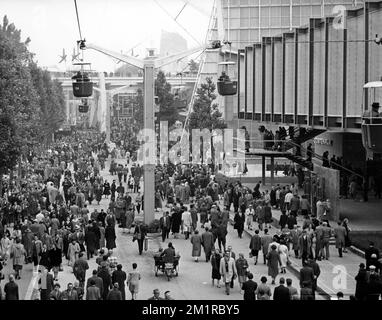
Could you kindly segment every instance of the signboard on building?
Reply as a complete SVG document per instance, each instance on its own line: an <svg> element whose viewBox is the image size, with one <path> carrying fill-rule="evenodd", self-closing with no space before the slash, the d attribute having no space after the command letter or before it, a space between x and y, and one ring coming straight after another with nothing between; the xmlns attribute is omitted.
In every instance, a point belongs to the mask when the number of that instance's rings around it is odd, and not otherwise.
<svg viewBox="0 0 382 320"><path fill-rule="evenodd" d="M321 138L316 138L313 140L314 144L319 145L333 146L333 140Z"/></svg>

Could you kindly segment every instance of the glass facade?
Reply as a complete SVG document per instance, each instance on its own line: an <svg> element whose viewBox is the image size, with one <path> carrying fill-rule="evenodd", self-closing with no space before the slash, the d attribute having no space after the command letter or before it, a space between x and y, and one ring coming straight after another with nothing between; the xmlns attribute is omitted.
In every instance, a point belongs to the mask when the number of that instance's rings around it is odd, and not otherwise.
<svg viewBox="0 0 382 320"><path fill-rule="evenodd" d="M355 0L219 0L222 1L224 24L226 31L226 39L232 42L232 49L241 49L248 45L261 41L262 37L267 37L276 36L308 23L311 17L319 18L333 14L333 8L337 5L343 5L347 7L354 7ZM217 31L213 34L217 39Z"/></svg>

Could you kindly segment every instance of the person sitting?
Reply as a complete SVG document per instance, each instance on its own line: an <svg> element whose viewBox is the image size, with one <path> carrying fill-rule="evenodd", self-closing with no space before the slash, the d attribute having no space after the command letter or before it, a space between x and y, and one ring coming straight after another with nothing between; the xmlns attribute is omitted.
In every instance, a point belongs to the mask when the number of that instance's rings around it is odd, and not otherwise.
<svg viewBox="0 0 382 320"><path fill-rule="evenodd" d="M372 109L370 110L366 110L363 115L362 117L366 124L381 123L382 123L382 121L381 114L377 111L379 111L380 106L379 102L374 102L372 105ZM374 119L377 118L379 119Z"/></svg>
<svg viewBox="0 0 382 320"><path fill-rule="evenodd" d="M165 249L161 255L163 264L163 268L166 263L174 263L175 259L175 250L171 242L170 242L167 249Z"/></svg>
<svg viewBox="0 0 382 320"><path fill-rule="evenodd" d="M228 81L230 80L228 75L227 75L225 71L222 71L222 73L220 77L219 76L219 81L225 82L223 81Z"/></svg>

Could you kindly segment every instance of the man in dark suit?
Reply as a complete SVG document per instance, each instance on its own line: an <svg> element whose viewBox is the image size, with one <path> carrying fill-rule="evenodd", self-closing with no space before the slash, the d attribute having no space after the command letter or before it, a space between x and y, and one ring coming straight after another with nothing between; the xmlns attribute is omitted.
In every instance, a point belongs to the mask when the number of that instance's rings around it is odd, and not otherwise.
<svg viewBox="0 0 382 320"><path fill-rule="evenodd" d="M166 238L168 238L171 227L171 223L170 219L169 214L168 212L164 212L162 217L160 219L160 228L162 232L162 242L164 242Z"/></svg>
<svg viewBox="0 0 382 320"><path fill-rule="evenodd" d="M5 300L19 300L19 290L18 286L15 282L15 278L13 274L10 274L9 277L9 282L5 284L4 289L5 296Z"/></svg>
<svg viewBox="0 0 382 320"><path fill-rule="evenodd" d="M303 284L307 285L305 286L311 289L313 288L314 280L314 274L313 270L307 263L303 262L303 266L301 270L300 271L300 287L303 288Z"/></svg>
<svg viewBox="0 0 382 320"><path fill-rule="evenodd" d="M116 190L118 194L124 194L125 190L125 189L122 184L121 182L119 186L118 186Z"/></svg>
<svg viewBox="0 0 382 320"><path fill-rule="evenodd" d="M285 288L285 280L282 276L279 281L280 285L274 289L274 300L283 301L287 301L291 299L289 290L286 286Z"/></svg>
<svg viewBox="0 0 382 320"><path fill-rule="evenodd" d="M101 296L102 296L103 292L103 279L99 277L98 278L97 272L98 274L97 270L93 270L92 275L93 273L92 277L89 278L87 282L87 286L86 286L88 289L91 285L91 281L94 280L95 284L95 286L99 288Z"/></svg>
<svg viewBox="0 0 382 320"><path fill-rule="evenodd" d="M298 241L300 250L300 257L302 260L302 264L304 265L309 257L311 253L311 245L312 245L310 237L307 235L307 231L305 230L304 229Z"/></svg>
<svg viewBox="0 0 382 320"><path fill-rule="evenodd" d="M256 300L256 295L257 283L252 280L253 279L253 275L252 273L248 273L247 278L248 276L248 280L245 282L243 284L242 288L244 292L243 298L246 300L251 301Z"/></svg>
<svg viewBox="0 0 382 320"><path fill-rule="evenodd" d="M111 276L108 269L106 265L102 265L98 273L98 277L102 278L103 284L103 291L102 296L104 300L107 300L108 295L111 284L112 283Z"/></svg>
<svg viewBox="0 0 382 320"><path fill-rule="evenodd" d="M320 272L320 268L317 262L313 259L309 259L308 262L308 266L312 268L314 276L314 279L312 289L312 290L314 294L317 289L317 281L321 271Z"/></svg>

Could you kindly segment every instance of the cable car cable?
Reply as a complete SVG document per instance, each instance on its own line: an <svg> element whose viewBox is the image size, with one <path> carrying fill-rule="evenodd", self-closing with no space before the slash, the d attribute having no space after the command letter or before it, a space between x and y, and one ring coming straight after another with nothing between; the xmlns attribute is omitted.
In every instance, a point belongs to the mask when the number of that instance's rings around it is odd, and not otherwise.
<svg viewBox="0 0 382 320"><path fill-rule="evenodd" d="M74 0L75 7L77 20L79 32L81 42L83 40L81 30L79 16L77 4L77 2L78 1Z"/></svg>
<svg viewBox="0 0 382 320"><path fill-rule="evenodd" d="M155 3L169 16L177 23L177 25L181 27L189 36L201 46L202 44L184 27L177 21L172 16L157 0L154 0Z"/></svg>

